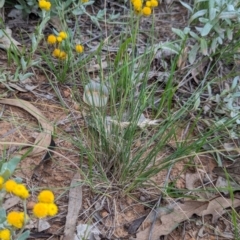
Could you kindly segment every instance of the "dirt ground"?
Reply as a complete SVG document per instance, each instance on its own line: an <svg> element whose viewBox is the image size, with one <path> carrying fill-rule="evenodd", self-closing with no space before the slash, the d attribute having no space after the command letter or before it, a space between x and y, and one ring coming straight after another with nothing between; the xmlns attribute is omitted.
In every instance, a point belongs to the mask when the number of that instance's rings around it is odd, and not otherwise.
<svg viewBox="0 0 240 240"><path fill-rule="evenodd" d="M77 103L72 97L72 91L68 84L59 84L58 89L62 99L70 109L63 108L59 101L59 99L46 78L40 70L35 70L34 75L21 83L8 83L12 91L7 90L6 85L0 83L0 96L10 99L20 99L28 102L38 109L54 128L53 140L55 144L53 155L45 161L46 149L35 156L26 157L20 164L13 177L21 177L31 191L31 197L28 201L27 207L30 215L39 189L48 188L53 190L57 199L56 203L59 207L59 212L55 217L49 218L44 223L32 217L26 228L31 230L31 239L63 239L64 229L68 210L69 188L73 177L78 170L88 167L80 159L81 151L74 146L70 138L78 136L72 126L73 122L84 129L86 124ZM127 196L120 195L114 188L111 193L106 195L93 192L88 186L82 185L82 207L79 213L77 224L95 224L101 233L93 239L138 239L135 234L129 234L133 221L149 214L154 206L161 200L159 206L166 205L174 201L170 194L169 199L161 199L161 192L153 188L142 188ZM0 104L0 148L5 157L8 158L22 150L20 143L33 144L38 134L42 131L36 118L21 108L8 105ZM188 240L201 239L235 239L225 237L228 235L216 235L216 228L223 232L231 232L230 217L226 214L213 225L211 215L202 217L194 216L190 219L182 222L176 229L163 239L173 240L182 239ZM169 178L171 182L175 182L176 189L186 189L186 179L192 182L195 188L202 186L201 182L193 180L190 176L197 173L202 176L198 180L210 178L213 182L217 178L212 175L212 170L216 165L215 160L209 155L203 155L194 158L195 166L188 167L188 158L176 163L172 169ZM156 23L155 28L157 42L175 39L171 31L171 27L180 28L186 25L188 16L187 11L177 1L170 5L163 4L157 9L155 15ZM101 33L101 37L92 40L92 36L87 31L92 28L92 34L100 34L98 30L91 25L83 16L80 24L82 31L82 42L86 42L86 52L91 51L91 46L98 44L100 39L109 32L117 34L122 31L123 26L106 26L103 22L103 28L106 32ZM17 27L13 33L14 38L21 42L25 38L20 38L20 32L32 32L37 20L32 20L27 28L24 22L16 24L16 19L6 18L9 27ZM147 35L150 30L150 20L143 19L140 26L141 38L143 42L147 43ZM0 56L1 67L10 72L15 73L15 68L13 64L7 64L6 52L1 49ZM164 188L168 173L166 169L153 178L159 189ZM13 196L8 195L6 201L8 201L8 209L21 211L23 206ZM115 7L120 11L124 11L111 3L108 11ZM101 3L94 8L102 8ZM44 229L46 222L50 224ZM45 31L50 31L50 25ZM154 224L160 224L157 219ZM27 40L21 44L28 44ZM180 130L179 141L182 135ZM187 179L185 174L189 174Z"/></svg>

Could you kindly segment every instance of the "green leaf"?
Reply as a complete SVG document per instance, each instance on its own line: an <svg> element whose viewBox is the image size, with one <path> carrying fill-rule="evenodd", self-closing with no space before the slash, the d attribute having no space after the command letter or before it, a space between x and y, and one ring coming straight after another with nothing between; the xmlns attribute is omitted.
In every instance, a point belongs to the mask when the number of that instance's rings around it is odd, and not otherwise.
<svg viewBox="0 0 240 240"><path fill-rule="evenodd" d="M190 36L191 36L195 39L200 41L200 38L195 32L191 31L189 32Z"/></svg>
<svg viewBox="0 0 240 240"><path fill-rule="evenodd" d="M202 38L203 36L207 36L211 29L212 29L213 25L209 22L207 23L206 23L201 32L201 34Z"/></svg>
<svg viewBox="0 0 240 240"><path fill-rule="evenodd" d="M202 10L201 10L192 15L190 19L189 18L189 23L190 23L197 18L198 18L205 15L207 12L207 11L208 10L204 9Z"/></svg>
<svg viewBox="0 0 240 240"><path fill-rule="evenodd" d="M18 239L16 240L26 240L29 236L30 235L30 231L28 230L24 232L18 237Z"/></svg>
<svg viewBox="0 0 240 240"><path fill-rule="evenodd" d="M77 16L78 15L80 15L84 13L84 12L81 8L77 8L73 10L72 13Z"/></svg>
<svg viewBox="0 0 240 240"><path fill-rule="evenodd" d="M0 0L0 8L2 8L4 6L5 0Z"/></svg>
<svg viewBox="0 0 240 240"><path fill-rule="evenodd" d="M3 172L3 174L8 171L9 171L10 175L12 175L17 166L21 159L21 157L17 156L13 157L10 161L4 163L2 166L1 171L1 175Z"/></svg>
<svg viewBox="0 0 240 240"><path fill-rule="evenodd" d="M187 4L187 3L180 1L180 3L192 13L193 11L194 10L190 7L191 6Z"/></svg>
<svg viewBox="0 0 240 240"><path fill-rule="evenodd" d="M188 59L190 64L193 64L196 58L197 54L198 51L200 46L199 45L197 42L192 48L190 52L189 51L189 55Z"/></svg>
<svg viewBox="0 0 240 240"><path fill-rule="evenodd" d="M208 47L207 43L205 39L201 38L200 42L201 50L203 54L204 55L208 55Z"/></svg>
<svg viewBox="0 0 240 240"><path fill-rule="evenodd" d="M1 208L0 211L0 223L4 223L6 220L6 213L5 209Z"/></svg>
<svg viewBox="0 0 240 240"><path fill-rule="evenodd" d="M183 41L185 38L185 33L184 35L183 31L179 30L181 29L172 28L172 32L179 36Z"/></svg>

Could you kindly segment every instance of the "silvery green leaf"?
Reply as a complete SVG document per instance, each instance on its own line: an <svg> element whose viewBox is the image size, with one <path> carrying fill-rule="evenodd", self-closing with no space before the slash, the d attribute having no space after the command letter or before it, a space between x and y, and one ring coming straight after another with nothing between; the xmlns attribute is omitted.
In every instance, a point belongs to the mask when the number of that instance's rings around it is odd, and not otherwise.
<svg viewBox="0 0 240 240"><path fill-rule="evenodd" d="M2 165L1 172L1 176L5 171L9 171L9 172L11 175L14 171L18 163L20 162L21 158L22 157L16 156L14 157L7 162L6 162Z"/></svg>
<svg viewBox="0 0 240 240"><path fill-rule="evenodd" d="M196 110L199 108L201 102L200 99L200 94L198 93L196 93L194 99L195 97L195 101L193 109Z"/></svg>
<svg viewBox="0 0 240 240"><path fill-rule="evenodd" d="M186 35L190 32L190 28L189 27L185 27L183 31L185 35L186 33Z"/></svg>
<svg viewBox="0 0 240 240"><path fill-rule="evenodd" d="M233 94L232 95L233 98L237 98L240 97L240 92L237 92ZM240 107L236 107L234 108L239 109Z"/></svg>
<svg viewBox="0 0 240 240"><path fill-rule="evenodd" d="M30 235L30 231L28 230L24 232L18 237L18 239L16 240L24 240L28 239L29 235Z"/></svg>
<svg viewBox="0 0 240 240"><path fill-rule="evenodd" d="M33 74L35 73L31 73L21 74L20 72L19 76L19 80L22 81L23 81L28 78L35 75ZM31 66L33 66L32 64Z"/></svg>
<svg viewBox="0 0 240 240"><path fill-rule="evenodd" d="M209 0L208 6L209 10L210 13L211 9L213 9L214 7L215 0Z"/></svg>
<svg viewBox="0 0 240 240"><path fill-rule="evenodd" d="M239 80L239 76L237 76L233 79L232 83L231 88L231 90L233 90L237 87Z"/></svg>
<svg viewBox="0 0 240 240"><path fill-rule="evenodd" d="M73 10L72 13L77 16L78 15L82 15L84 13L83 9L79 8L77 8Z"/></svg>
<svg viewBox="0 0 240 240"><path fill-rule="evenodd" d="M99 27L100 30L101 28L97 18L93 16L90 17L90 18L93 23Z"/></svg>
<svg viewBox="0 0 240 240"><path fill-rule="evenodd" d="M109 19L112 20L116 19L120 17L120 13L116 14L110 14Z"/></svg>
<svg viewBox="0 0 240 240"><path fill-rule="evenodd" d="M207 36L211 29L212 29L213 25L209 22L207 23L206 23L202 30L201 34L202 38L203 36Z"/></svg>
<svg viewBox="0 0 240 240"><path fill-rule="evenodd" d="M202 32L203 28L201 27L195 27L195 28L200 34Z"/></svg>
<svg viewBox="0 0 240 240"><path fill-rule="evenodd" d="M199 21L202 23L206 23L210 21L208 20L210 19L201 17L200 19L199 17Z"/></svg>
<svg viewBox="0 0 240 240"><path fill-rule="evenodd" d="M0 8L2 8L4 6L5 0L0 0Z"/></svg>
<svg viewBox="0 0 240 240"><path fill-rule="evenodd" d="M161 49L169 50L176 54L178 54L180 49L178 45L178 47L175 45L169 42L166 42L161 45Z"/></svg>
<svg viewBox="0 0 240 240"><path fill-rule="evenodd" d="M209 10L209 20L213 21L211 20L215 19L217 10L216 8L215 8L213 8Z"/></svg>
<svg viewBox="0 0 240 240"><path fill-rule="evenodd" d="M17 4L17 5L14 6L15 8L19 10L23 10L25 8L22 6Z"/></svg>
<svg viewBox="0 0 240 240"><path fill-rule="evenodd" d="M38 43L37 45L37 41L35 35L36 34L32 34L31 38L32 44L32 49L35 50L36 50Z"/></svg>
<svg viewBox="0 0 240 240"><path fill-rule="evenodd" d="M2 208L0 208L0 222L1 224L5 222L6 220L6 211Z"/></svg>
<svg viewBox="0 0 240 240"><path fill-rule="evenodd" d="M221 12L219 16L219 18L224 19L234 19L238 17L240 15L238 13L234 11L235 12Z"/></svg>
<svg viewBox="0 0 240 240"><path fill-rule="evenodd" d="M0 29L0 37L1 39L4 35L3 31Z"/></svg>
<svg viewBox="0 0 240 240"><path fill-rule="evenodd" d="M103 10L99 10L97 14L96 18L100 19L105 15L106 11L104 8Z"/></svg>
<svg viewBox="0 0 240 240"><path fill-rule="evenodd" d="M188 9L192 14L193 10L190 5L186 4L188 3L183 2L180 0L180 2L182 5L183 6Z"/></svg>
<svg viewBox="0 0 240 240"><path fill-rule="evenodd" d="M200 43L201 49L201 53L202 51L203 55L206 55L204 56L208 55L208 47L207 43L205 39L201 38Z"/></svg>
<svg viewBox="0 0 240 240"><path fill-rule="evenodd" d="M221 45L223 42L221 37L217 37L217 42Z"/></svg>
<svg viewBox="0 0 240 240"><path fill-rule="evenodd" d="M190 52L189 53L188 59L190 64L193 64L196 58L198 50L199 50L199 45L197 42L192 48Z"/></svg>
<svg viewBox="0 0 240 240"><path fill-rule="evenodd" d="M185 39L185 35L182 30L174 28L171 29L172 31L173 32L177 35L183 40Z"/></svg>
<svg viewBox="0 0 240 240"><path fill-rule="evenodd" d="M235 9L233 5L232 4L228 4L227 6L227 10L230 11L235 11Z"/></svg>
<svg viewBox="0 0 240 240"><path fill-rule="evenodd" d="M212 40L211 47L212 52L215 53L217 46L217 38L216 38Z"/></svg>
<svg viewBox="0 0 240 240"><path fill-rule="evenodd" d="M21 60L21 66L24 72L25 69L26 71L27 63L22 55L20 62Z"/></svg>
<svg viewBox="0 0 240 240"><path fill-rule="evenodd" d="M207 12L207 11L208 10L205 9L201 10L193 14L189 20L189 24L190 23L197 18L198 18L205 15Z"/></svg>
<svg viewBox="0 0 240 240"><path fill-rule="evenodd" d="M200 41L200 38L195 32L191 31L189 32L190 36L191 36L195 39Z"/></svg>
<svg viewBox="0 0 240 240"><path fill-rule="evenodd" d="M230 39L230 42L233 38L233 33L232 29L228 28L227 29L227 35L229 41Z"/></svg>

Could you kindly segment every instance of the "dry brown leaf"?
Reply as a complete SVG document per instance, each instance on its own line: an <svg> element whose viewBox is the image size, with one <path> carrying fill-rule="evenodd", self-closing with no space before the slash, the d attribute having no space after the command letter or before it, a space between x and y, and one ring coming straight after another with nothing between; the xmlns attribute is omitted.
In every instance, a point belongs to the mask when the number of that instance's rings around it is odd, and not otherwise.
<svg viewBox="0 0 240 240"><path fill-rule="evenodd" d="M12 45L15 47L19 46L17 45L22 45L19 42L12 38L12 31L11 29L7 27L5 31L3 31L3 35L0 39L0 47L4 49L9 49L11 46Z"/></svg>
<svg viewBox="0 0 240 240"><path fill-rule="evenodd" d="M76 225L79 212L82 206L82 187L81 185L79 186L76 185L77 183L81 178L80 174L78 171L74 176L71 183L71 187L69 193L68 212L67 214L65 227L64 232L64 236L63 240L74 240L74 234L76 229Z"/></svg>
<svg viewBox="0 0 240 240"><path fill-rule="evenodd" d="M16 196L13 196L4 201L3 206L2 204L3 209L7 210L18 204L20 202L20 198Z"/></svg>
<svg viewBox="0 0 240 240"><path fill-rule="evenodd" d="M208 214L212 214L215 222L221 215L225 213L225 208L231 207L235 207L240 206L240 199L234 199L233 203L231 199L226 199L219 197L208 201L203 202L199 201L187 201L184 203L177 203L174 207L172 212L168 214L164 215L160 217L161 225L158 221L154 224L152 232L152 240L158 240L160 236L164 235L168 235L170 233L182 222L189 219L193 214L198 214L196 215L203 216ZM149 227L144 230L138 233L136 239L139 240L147 240L149 235L150 227Z"/></svg>
<svg viewBox="0 0 240 240"><path fill-rule="evenodd" d="M222 197L218 197L209 202L207 209L202 212L202 216L211 214L213 216L212 218L212 222L215 223L217 222L218 218L226 212L226 208L231 207L235 208L239 206L240 206L240 199L236 198L235 197L233 201L230 199L226 199Z"/></svg>
<svg viewBox="0 0 240 240"><path fill-rule="evenodd" d="M0 99L0 104L5 104L18 107L23 109L29 113L36 118L44 130L39 134L35 140L34 144L33 149L29 155L27 156L32 156L40 153L48 148L51 142L51 138L53 131L53 127L49 122L42 114L39 110L30 103L29 102L18 99ZM28 151L24 150L20 152L20 154L24 154ZM41 148L37 147L41 145Z"/></svg>

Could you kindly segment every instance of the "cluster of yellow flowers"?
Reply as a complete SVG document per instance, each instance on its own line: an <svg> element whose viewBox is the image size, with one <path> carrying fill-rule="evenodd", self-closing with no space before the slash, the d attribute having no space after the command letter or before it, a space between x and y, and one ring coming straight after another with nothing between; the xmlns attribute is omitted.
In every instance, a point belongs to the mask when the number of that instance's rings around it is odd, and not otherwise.
<svg viewBox="0 0 240 240"><path fill-rule="evenodd" d="M53 50L52 55L53 57L58 58L62 60L66 59L67 57L67 53L61 50L59 44L63 41L68 37L66 32L62 31L58 34L58 36L53 35L55 34L50 34L47 39L47 43L50 45L56 45L57 43L57 47ZM84 47L80 44L77 44L75 47L76 52L81 53L84 51Z"/></svg>
<svg viewBox="0 0 240 240"><path fill-rule="evenodd" d="M57 214L58 210L58 208L54 201L55 198L53 192L49 190L44 190L39 193L38 198L38 203L35 204L33 208L33 213L36 217L41 218L48 216L53 216ZM29 192L27 188L22 184L10 179L6 181L5 180L1 175L0 177L0 190L2 190L6 192L11 193L19 197L24 200L26 200L29 196ZM7 214L6 219L7 224L8 223L9 227L12 227L16 229L21 229L28 220L29 219L28 215L24 212L18 211L12 211ZM0 240L10 240L11 238L11 231L7 228L3 228L5 229L0 229Z"/></svg>
<svg viewBox="0 0 240 240"><path fill-rule="evenodd" d="M47 39L47 43L51 45L56 45L57 43L57 46L52 53L52 56L56 58L58 58L62 60L66 59L67 57L67 56L66 52L65 52L61 50L60 51L59 44L62 42L66 39L67 39L68 36L66 32L62 31L56 36L54 34L50 34Z"/></svg>
<svg viewBox="0 0 240 240"><path fill-rule="evenodd" d="M136 13L141 14L145 16L147 16L151 15L152 11L152 7L153 8L158 6L158 1L156 0L146 0L148 1L140 0L131 0L131 2L133 6Z"/></svg>
<svg viewBox="0 0 240 240"><path fill-rule="evenodd" d="M58 210L58 208L54 202L54 194L49 190L44 190L38 194L38 203L35 204L33 209L33 213L36 217L41 218L43 218L49 216L54 216L57 214Z"/></svg>
<svg viewBox="0 0 240 240"><path fill-rule="evenodd" d="M0 177L0 190L3 189L5 189L6 192L11 193L23 199L27 199L29 196L29 192L25 186L25 185L18 183L13 180L10 179L5 182L3 177L1 175Z"/></svg>
<svg viewBox="0 0 240 240"><path fill-rule="evenodd" d="M39 8L46 11L50 11L51 5L51 3L49 1L45 0L39 0L38 7L39 5Z"/></svg>

